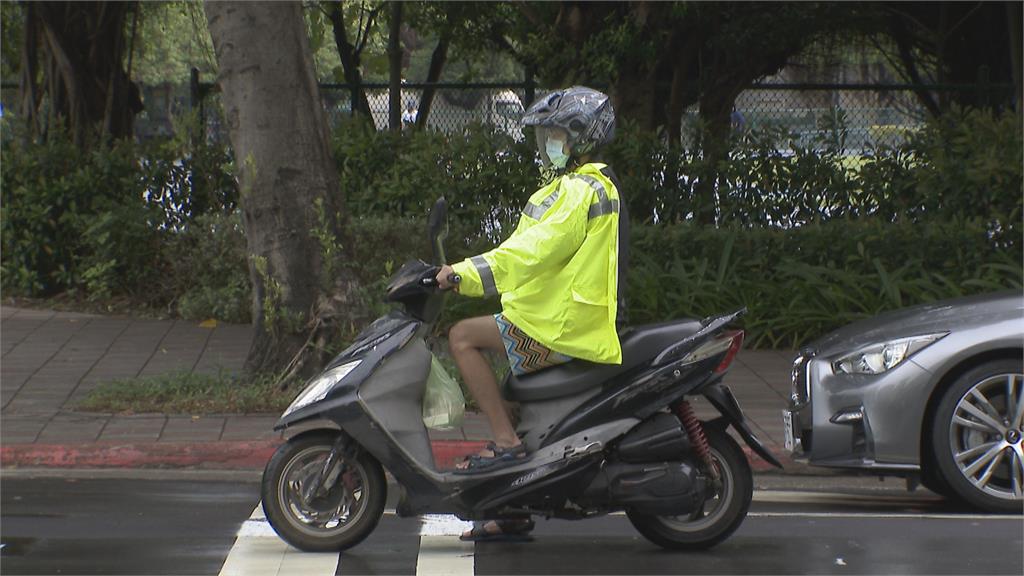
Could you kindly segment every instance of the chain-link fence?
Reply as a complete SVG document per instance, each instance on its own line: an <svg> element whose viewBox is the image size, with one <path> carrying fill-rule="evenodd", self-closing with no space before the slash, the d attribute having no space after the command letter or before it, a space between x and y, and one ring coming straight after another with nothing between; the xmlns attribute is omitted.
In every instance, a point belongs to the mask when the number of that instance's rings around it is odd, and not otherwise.
<svg viewBox="0 0 1024 576"><path fill-rule="evenodd" d="M735 130L782 130L792 136L792 145L810 148L838 147L851 152L866 151L880 145L895 145L920 126L929 115L917 92L926 91L937 103L952 100L984 103L1012 101L1013 87L1008 85L935 86L846 84L764 84L753 85L738 96L732 114L732 125ZM515 83L441 83L433 86L435 92L429 111L421 109L423 95L428 86L423 84L403 84L399 100L403 128L413 125L422 114L427 114L426 128L456 134L478 122L517 138L522 137L519 124L525 106L547 91L527 82ZM136 130L139 140L165 136L173 129L172 116L190 108L200 117L208 140L223 141L227 139L218 96L212 84L199 82L198 76L193 76L189 89L144 90L146 110L137 122ZM352 114L354 93L350 86L339 84L323 84L320 93L332 128ZM387 84L369 84L362 86L374 125L381 131L389 128L389 90ZM686 110L683 125L683 146L695 146L696 127L700 124L699 108L695 105ZM17 84L4 83L0 97L5 113L16 108Z"/></svg>
<svg viewBox="0 0 1024 576"><path fill-rule="evenodd" d="M827 145L853 152L863 152L882 145L895 146L927 120L928 112L917 92L924 92L936 102L969 101L985 104L1012 101L1013 87L1009 85L932 86L852 84L758 84L739 94L731 118L734 130L778 129L792 135L794 144L809 149ZM690 125L696 124L699 113L695 106L686 112Z"/></svg>
<svg viewBox="0 0 1024 576"><path fill-rule="evenodd" d="M993 102L1012 101L1013 86L1006 85L936 86L845 84L757 84L742 92L736 100L731 119L735 130L780 130L792 136L793 145L809 148L838 147L851 152L862 152L881 145L896 145L926 121L928 113L917 92L926 90L938 103L949 100ZM487 125L516 138L521 138L520 121L526 105L548 91L529 84L437 84L426 122L427 128L457 134L475 123ZM347 85L330 84L322 86L322 97L332 126L353 113L353 90ZM389 128L389 90L385 84L367 84L364 88L372 119L378 131ZM414 124L421 113L420 107L425 85L403 85L399 99L403 129ZM687 108L683 124L683 142L687 147L696 145L696 128L700 125L698 106ZM220 125L215 117L207 121Z"/></svg>

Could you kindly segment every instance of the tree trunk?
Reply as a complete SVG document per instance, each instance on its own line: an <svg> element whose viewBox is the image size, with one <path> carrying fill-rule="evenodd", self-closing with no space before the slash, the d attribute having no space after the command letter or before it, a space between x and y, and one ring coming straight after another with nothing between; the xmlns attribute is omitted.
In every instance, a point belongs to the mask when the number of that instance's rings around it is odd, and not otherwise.
<svg viewBox="0 0 1024 576"><path fill-rule="evenodd" d="M730 147L731 115L735 100L740 92L740 88L719 86L706 88L701 95L699 113L703 124L702 145L704 160L703 173L695 189L694 219L700 224L709 226L716 225L718 217L717 210L719 188L719 169L721 164L728 160Z"/></svg>
<svg viewBox="0 0 1024 576"><path fill-rule="evenodd" d="M682 118L686 105L696 100L697 89L693 85L693 73L698 64L696 54L699 49L699 37L695 34L689 34L685 42L674 42L670 49L670 53L673 57L672 76L669 100L666 114L667 136L670 144L680 144L682 135Z"/></svg>
<svg viewBox="0 0 1024 576"><path fill-rule="evenodd" d="M333 35L342 65L345 82L351 86L352 94L352 107L353 113L371 117L371 112L367 96L363 87L360 69L360 60L361 52L349 42L342 15L341 3L332 3L328 13L328 17L332 25Z"/></svg>
<svg viewBox="0 0 1024 576"><path fill-rule="evenodd" d="M36 2L27 5L23 70L24 76L22 102L23 112L40 137L45 137L56 124L62 124L79 147L87 148L103 138L124 138L132 136L133 117L143 108L138 91L123 68L125 17L135 4L124 2ZM40 106L48 107L47 122L41 122ZM43 70L42 84L36 84L36 73Z"/></svg>
<svg viewBox="0 0 1024 576"><path fill-rule="evenodd" d="M424 89L419 103L416 124L418 130L426 127L432 103L436 93L436 87L428 85L439 81L443 69L452 37L452 33L450 27L445 27L441 32L440 37L431 58L426 81L428 86Z"/></svg>
<svg viewBox="0 0 1024 576"><path fill-rule="evenodd" d="M340 213L339 180L332 158L327 128L300 2L207 2L205 9L219 67L219 79L226 121L235 154L254 293L253 314L256 332L245 366L247 373L272 371L307 376L322 367L331 328L341 315L350 313L351 282L342 277L330 278L326 271L335 268L312 231L326 227L333 237L343 225L334 217ZM317 215L321 206L326 224Z"/></svg>

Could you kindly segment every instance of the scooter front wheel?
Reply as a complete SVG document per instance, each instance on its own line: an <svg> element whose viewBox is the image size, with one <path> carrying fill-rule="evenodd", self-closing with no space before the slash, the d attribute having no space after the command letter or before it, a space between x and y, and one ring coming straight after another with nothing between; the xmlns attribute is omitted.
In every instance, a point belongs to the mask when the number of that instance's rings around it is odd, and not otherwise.
<svg viewBox="0 0 1024 576"><path fill-rule="evenodd" d="M709 494L703 505L689 515L677 516L658 516L627 511L628 518L637 530L650 541L665 548L677 550L697 550L709 548L725 540L738 528L745 518L752 499L753 489L752 471L742 449L724 430L705 428L712 458L720 473L721 483L717 490Z"/></svg>
<svg viewBox="0 0 1024 576"><path fill-rule="evenodd" d="M373 456L363 451L351 461L340 456L330 470L324 470L337 438L336 433L325 432L298 436L282 445L271 458L264 471L261 489L262 503L267 520L282 539L301 550L313 552L345 550L358 544L373 531L383 514L386 498L387 486L382 467Z"/></svg>

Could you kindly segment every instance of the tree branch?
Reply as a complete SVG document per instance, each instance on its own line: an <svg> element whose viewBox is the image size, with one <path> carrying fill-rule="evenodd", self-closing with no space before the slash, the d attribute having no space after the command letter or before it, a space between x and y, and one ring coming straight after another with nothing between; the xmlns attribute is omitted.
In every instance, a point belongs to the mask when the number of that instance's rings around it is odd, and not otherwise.
<svg viewBox="0 0 1024 576"><path fill-rule="evenodd" d="M365 23L365 28L363 28L357 32L356 54L361 54L365 47L375 20L381 12L385 6L383 4L370 12Z"/></svg>

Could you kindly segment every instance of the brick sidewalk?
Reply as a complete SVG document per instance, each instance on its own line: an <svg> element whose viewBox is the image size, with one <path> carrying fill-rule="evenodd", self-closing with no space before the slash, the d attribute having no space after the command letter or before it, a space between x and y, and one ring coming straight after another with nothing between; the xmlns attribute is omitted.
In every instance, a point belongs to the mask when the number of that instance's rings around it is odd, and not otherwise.
<svg viewBox="0 0 1024 576"><path fill-rule="evenodd" d="M194 415L156 414L117 415L80 412L75 407L99 383L120 378L156 375L179 371L199 373L240 372L252 339L251 326L222 324L207 328L194 321L143 319L0 307L0 443L6 450L12 447L142 445L191 446L206 443L243 443L276 441L281 437L271 429L279 414L250 414ZM783 455L781 413L789 393L789 369L793 354L785 351L742 351L725 379L740 401L756 433L776 455ZM489 426L480 414L468 414L463 428L447 432L431 431L433 441L477 441L490 439ZM698 415L713 414L711 407L697 403Z"/></svg>

